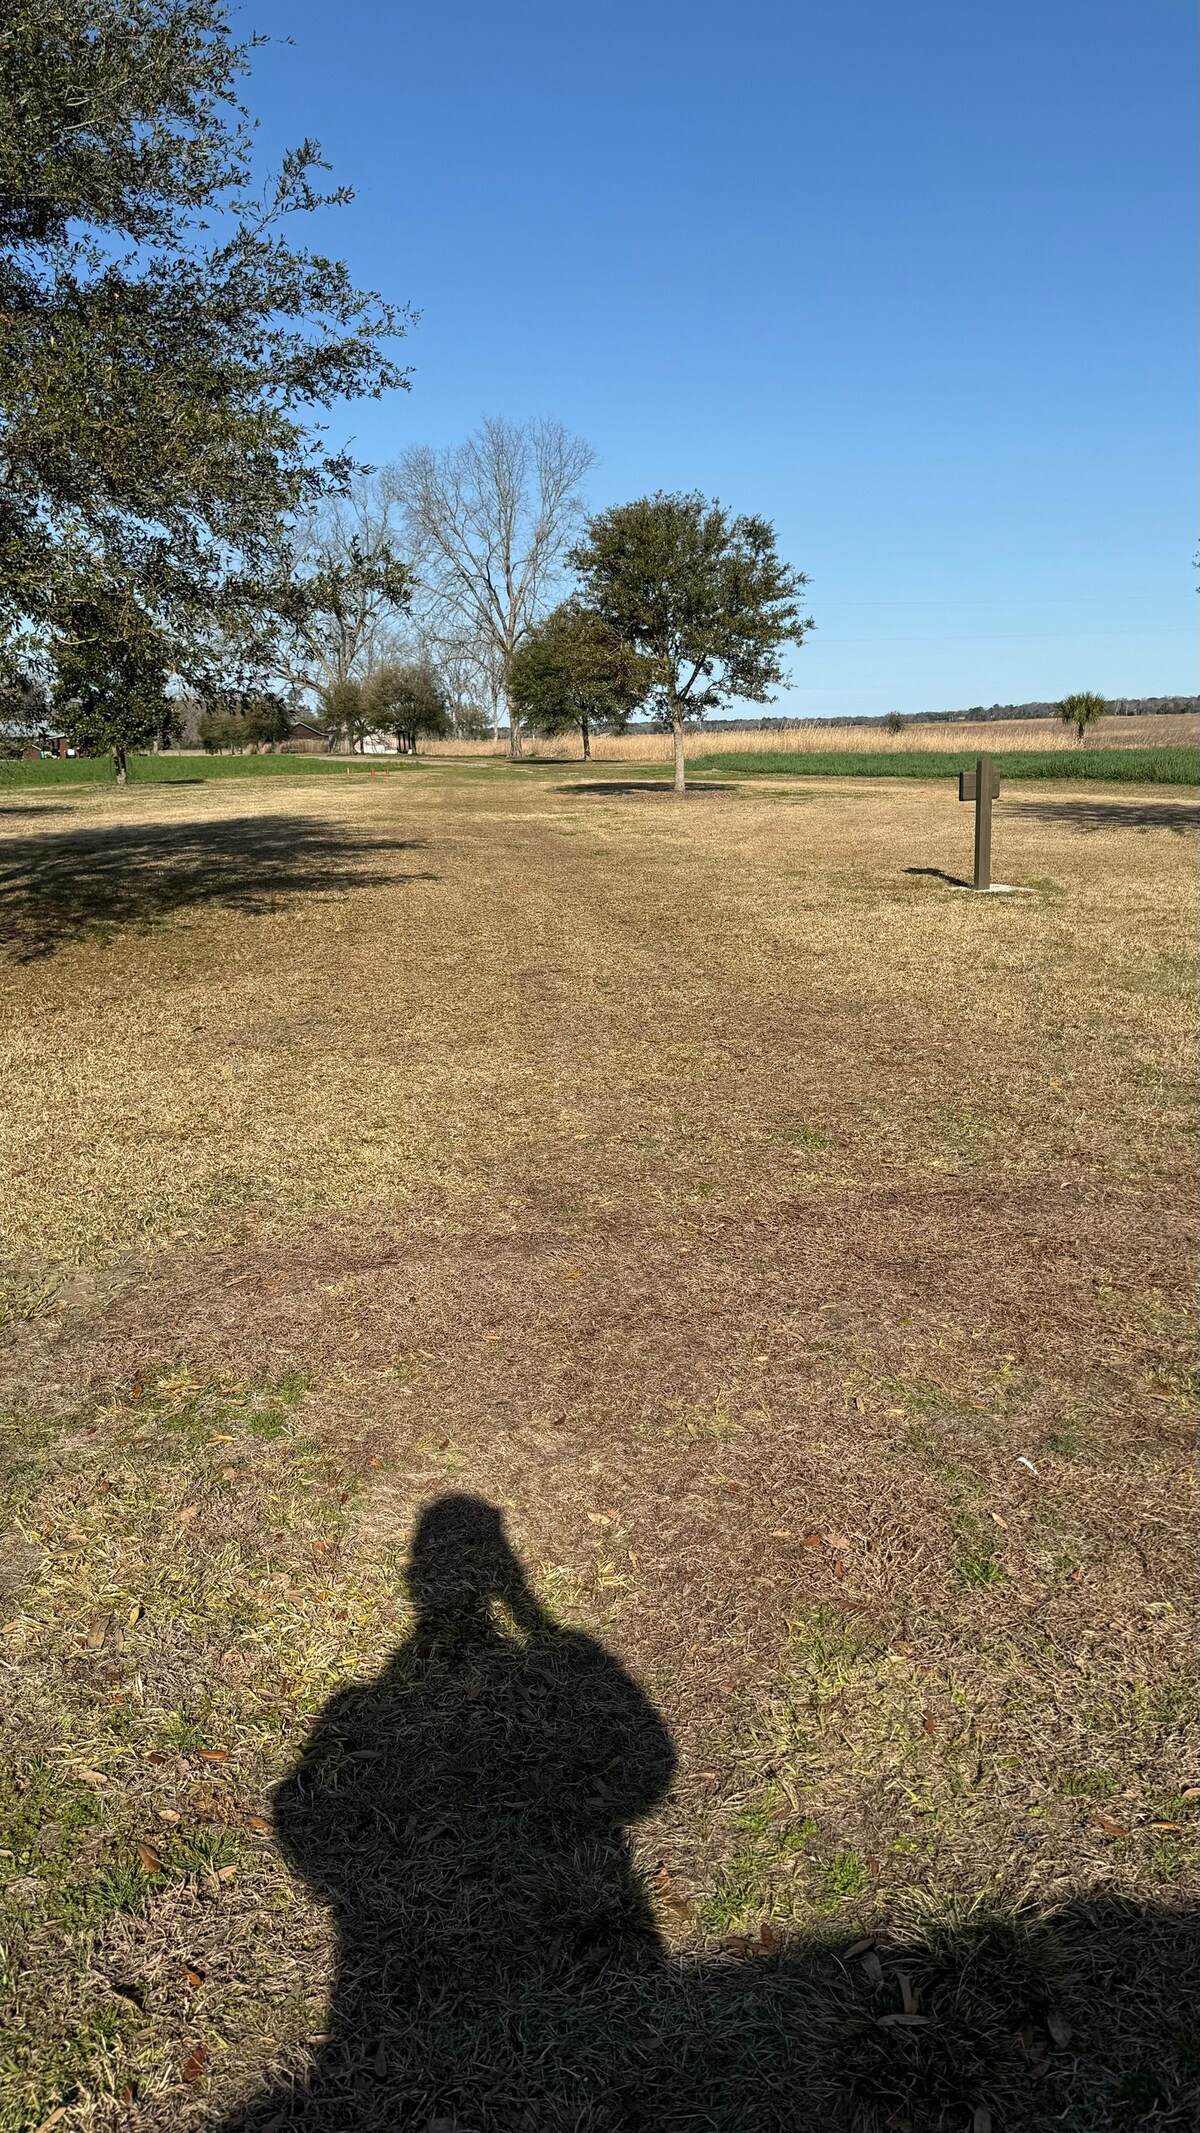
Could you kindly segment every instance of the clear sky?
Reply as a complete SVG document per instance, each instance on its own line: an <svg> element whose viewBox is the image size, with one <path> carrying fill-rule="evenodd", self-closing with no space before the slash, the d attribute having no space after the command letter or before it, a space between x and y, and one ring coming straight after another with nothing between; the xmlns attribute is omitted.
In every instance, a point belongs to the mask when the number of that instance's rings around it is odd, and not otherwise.
<svg viewBox="0 0 1200 2133"><path fill-rule="evenodd" d="M660 488L697 488L774 520L785 557L809 573L816 630L794 660L795 689L774 708L803 715L949 708L1051 697L1079 687L1132 696L1196 690L1194 213L1196 30L1194 0L608 0L448 0L415 7L382 0L249 0L238 19L293 43L261 52L250 91L266 150L314 134L358 197L318 232L364 282L422 312L408 345L413 391L348 411L345 430L377 465L411 442L451 443L487 414L559 416L600 452L588 495L597 507Z"/></svg>

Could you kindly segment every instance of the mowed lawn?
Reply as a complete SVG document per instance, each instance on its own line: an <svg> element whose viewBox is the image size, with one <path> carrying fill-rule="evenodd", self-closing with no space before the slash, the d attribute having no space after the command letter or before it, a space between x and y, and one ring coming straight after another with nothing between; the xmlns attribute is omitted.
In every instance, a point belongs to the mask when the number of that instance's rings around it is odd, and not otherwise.
<svg viewBox="0 0 1200 2133"><path fill-rule="evenodd" d="M398 777L0 794L3 1543L0 1924L9 1998L0 2061L0 2128L583 2133L679 2129L1192 2127L1198 2106L1191 1271L1195 794L1037 783L996 807L995 874L1033 893L979 900L952 885L969 871L971 820L953 781L710 781L683 804L616 767L424 764Z"/></svg>

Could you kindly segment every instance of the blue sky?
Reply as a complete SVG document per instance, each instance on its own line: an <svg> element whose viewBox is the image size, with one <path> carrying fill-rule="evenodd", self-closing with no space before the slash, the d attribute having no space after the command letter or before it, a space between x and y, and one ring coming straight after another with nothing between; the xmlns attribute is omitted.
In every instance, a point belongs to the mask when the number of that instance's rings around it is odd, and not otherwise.
<svg viewBox="0 0 1200 2133"><path fill-rule="evenodd" d="M774 520L785 556L809 573L816 630L794 660L794 688L775 708L806 715L948 708L1057 696L1076 687L1134 696L1196 689L1194 172L1196 33L1193 0L1008 0L645 0L448 1L418 8L371 0L262 0L239 19L282 39L259 55L250 91L267 152L312 133L358 197L318 232L364 282L418 308L412 393L347 411L345 429L374 464L414 442L454 442L485 413L559 416L600 452L588 495L597 507L660 487L699 489Z"/></svg>

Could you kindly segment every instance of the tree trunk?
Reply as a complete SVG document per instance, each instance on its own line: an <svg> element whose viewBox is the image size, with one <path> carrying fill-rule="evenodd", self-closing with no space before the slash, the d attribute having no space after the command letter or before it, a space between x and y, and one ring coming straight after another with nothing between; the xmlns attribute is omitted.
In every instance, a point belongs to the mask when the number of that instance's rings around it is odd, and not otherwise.
<svg viewBox="0 0 1200 2133"><path fill-rule="evenodd" d="M673 703L671 707L671 713L674 765L674 797L683 799L686 791L683 722L678 706Z"/></svg>
<svg viewBox="0 0 1200 2133"><path fill-rule="evenodd" d="M510 707L509 718L509 752L510 760L520 760L522 755L522 743L519 717Z"/></svg>
<svg viewBox="0 0 1200 2133"><path fill-rule="evenodd" d="M114 768L116 783L121 787L125 786L127 779L127 764L126 751L124 745L116 745L113 749Z"/></svg>
<svg viewBox="0 0 1200 2133"><path fill-rule="evenodd" d="M581 720L582 738L582 747L583 759L589 762L591 758L590 729L588 717L584 715Z"/></svg>

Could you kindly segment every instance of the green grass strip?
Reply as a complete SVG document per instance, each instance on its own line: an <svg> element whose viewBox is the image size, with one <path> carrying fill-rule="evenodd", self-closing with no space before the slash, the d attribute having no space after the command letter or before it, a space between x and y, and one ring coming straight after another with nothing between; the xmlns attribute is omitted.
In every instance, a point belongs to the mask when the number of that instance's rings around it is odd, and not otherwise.
<svg viewBox="0 0 1200 2133"><path fill-rule="evenodd" d="M694 755L688 763L691 771L753 776L786 775L839 777L950 778L974 767L978 751L901 750L885 752L767 752L735 751ZM989 751L1004 779L1098 780L1144 784L1195 785L1200 782L1200 751L1188 747L1084 748L1056 750Z"/></svg>
<svg viewBox="0 0 1200 2133"><path fill-rule="evenodd" d="M362 758L352 763L318 756L278 755L246 756L200 756L167 754L132 756L129 760L129 782L193 782L224 778L287 777L319 775L359 775L374 769L410 769L415 759L392 756ZM113 782L113 767L109 757L81 757L64 759L48 758L30 762L0 760L0 788Z"/></svg>

